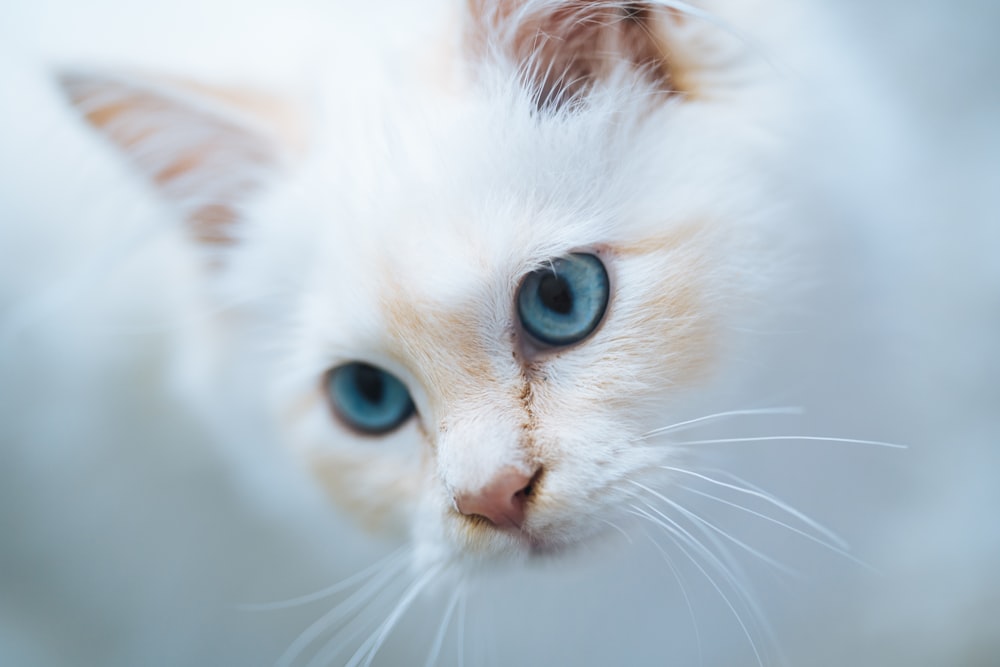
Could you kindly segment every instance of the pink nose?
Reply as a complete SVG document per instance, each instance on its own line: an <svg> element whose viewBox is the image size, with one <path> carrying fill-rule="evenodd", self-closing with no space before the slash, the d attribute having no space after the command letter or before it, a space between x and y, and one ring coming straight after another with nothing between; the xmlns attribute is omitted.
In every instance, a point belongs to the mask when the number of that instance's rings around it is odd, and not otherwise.
<svg viewBox="0 0 1000 667"><path fill-rule="evenodd" d="M486 518L499 528L520 528L524 521L526 500L531 491L531 487L536 474L525 474L512 466L502 470L477 493L456 492L454 499L459 512L467 516L476 515Z"/></svg>

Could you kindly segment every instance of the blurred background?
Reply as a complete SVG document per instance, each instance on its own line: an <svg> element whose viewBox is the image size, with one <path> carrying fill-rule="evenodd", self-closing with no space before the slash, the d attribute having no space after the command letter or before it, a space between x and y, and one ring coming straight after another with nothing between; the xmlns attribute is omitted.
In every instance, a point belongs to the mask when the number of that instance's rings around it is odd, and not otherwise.
<svg viewBox="0 0 1000 667"><path fill-rule="evenodd" d="M720 409L796 404L805 412L699 429L698 438L794 433L882 440L909 445L907 450L792 442L721 446L705 453L728 471L763 487L842 535L868 568L756 516L704 500L692 505L744 542L799 574L786 576L744 552L737 554L772 637L748 608L733 614L728 599L677 553L671 561L641 536L598 547L563 562L490 579L473 591L446 633L439 664L748 665L812 665L997 665L1000 656L1000 384L1000 48L995 41L1000 5L984 2L849 1L757 4L775 23L752 27L759 40L815 103L784 173L792 213L805 231L800 251L810 287L791 297L771 329L757 334L743 374L713 398ZM224 397L212 396L212 413L188 390L199 381L186 345L204 324L184 308L198 288L195 268L165 230L171 223L138 185L123 187L121 166L92 158L96 143L67 111L48 79L53 68L71 65L141 68L229 82L299 86L309 81L327 36L368 8L333 2L87 2L6 0L0 8L0 484L0 665L270 665L341 596L281 609L250 611L239 605L295 597L338 582L395 547L365 537L335 514L299 464L273 446L267 426ZM442 622L449 591L438 591L417 603L379 654L376 665L423 664ZM418 3L380 4L388 29L405 31L422 11ZM365 613L377 622L391 605L384 600ZM167 260L173 268L168 281L158 269ZM350 649L330 663L346 663Z"/></svg>

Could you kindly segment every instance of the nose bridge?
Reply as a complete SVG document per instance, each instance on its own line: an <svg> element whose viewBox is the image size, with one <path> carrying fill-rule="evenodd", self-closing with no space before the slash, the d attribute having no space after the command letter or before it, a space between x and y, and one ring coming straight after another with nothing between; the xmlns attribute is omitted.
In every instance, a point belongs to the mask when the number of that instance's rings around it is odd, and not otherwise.
<svg viewBox="0 0 1000 667"><path fill-rule="evenodd" d="M412 285L397 284L382 294L382 308L392 353L409 365L426 394L425 418L435 445L435 457L439 475L450 495L468 494L500 498L525 475L529 480L535 472L525 428L528 419L524 376L519 362L511 356L508 332L496 318L475 316L482 310L484 301L480 298L429 299ZM499 489L487 494L485 489Z"/></svg>
<svg viewBox="0 0 1000 667"><path fill-rule="evenodd" d="M507 353L489 352L490 346L479 344L471 350L461 345L443 344L434 348L437 359L425 381L437 422L436 451L438 467L443 480L449 489L477 489L486 485L504 468L528 473L531 469L525 438L526 409L522 397L523 377L517 363Z"/></svg>
<svg viewBox="0 0 1000 667"><path fill-rule="evenodd" d="M493 484L501 473L531 475L533 471L531 453L527 450L522 427L523 421L511 406L506 409L495 403L491 405L466 405L461 413L446 416L440 424L436 449L438 470L443 482L452 494L477 493Z"/></svg>
<svg viewBox="0 0 1000 667"><path fill-rule="evenodd" d="M494 404L491 408L481 407L444 423L441 429L437 450L439 473L456 510L464 515L484 519L501 529L519 530L525 521L527 504L540 470L527 446L521 417L510 402L506 410Z"/></svg>

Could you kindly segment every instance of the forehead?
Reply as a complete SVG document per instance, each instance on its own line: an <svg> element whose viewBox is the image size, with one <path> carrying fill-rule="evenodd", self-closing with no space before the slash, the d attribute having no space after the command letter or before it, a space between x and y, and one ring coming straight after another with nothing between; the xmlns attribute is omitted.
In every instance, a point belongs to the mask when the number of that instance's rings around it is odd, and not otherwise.
<svg viewBox="0 0 1000 667"><path fill-rule="evenodd" d="M629 167L635 162L634 129L641 125L641 115L603 108L556 116L536 112L528 95L515 86L490 87L485 85L447 92L393 79L371 93L369 87L330 93L351 98L351 104L327 104L319 124L326 129L319 141L317 185L327 183L350 208L349 215L369 231L374 227L396 234L436 234L446 250L456 241L494 245L517 244L558 234L561 239L580 227L599 222L630 193Z"/></svg>
<svg viewBox="0 0 1000 667"><path fill-rule="evenodd" d="M441 331L496 335L510 319L514 290L524 274L555 257L629 238L639 181L631 173L642 168L644 154L635 150L635 132L642 130L639 120L599 108L558 118L539 116L523 93L513 89L468 89L461 94L383 83L376 94L365 93L371 86L336 91L340 98L352 95L351 104L329 104L316 151L292 189L298 214L284 217L299 221L298 241L317 262L310 288L326 339L348 348L372 348L382 352L392 337L416 336L414 326L388 326L387 316L399 323L438 317ZM411 317L397 317L407 308L415 309Z"/></svg>
<svg viewBox="0 0 1000 667"><path fill-rule="evenodd" d="M325 252L341 258L330 268L349 267L352 272L377 275L380 280L394 277L407 293L448 300L472 296L484 281L506 283L551 258L606 241L621 205L607 162L586 147L586 137L573 136L557 123L541 121L526 113L497 113L491 106L475 102L440 104L444 111L418 106L401 115L395 107L382 107L358 129L343 125L305 188L317 203L312 215L324 238ZM364 142L364 134L380 136Z"/></svg>

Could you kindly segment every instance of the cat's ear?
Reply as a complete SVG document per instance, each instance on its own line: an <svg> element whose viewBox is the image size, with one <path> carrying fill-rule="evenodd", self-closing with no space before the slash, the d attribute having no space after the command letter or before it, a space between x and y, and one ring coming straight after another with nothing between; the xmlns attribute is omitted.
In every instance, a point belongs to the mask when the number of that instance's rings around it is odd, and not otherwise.
<svg viewBox="0 0 1000 667"><path fill-rule="evenodd" d="M293 108L265 95L241 90L214 89L181 82L108 73L72 71L59 73L58 81L70 101L94 128L109 139L171 204L177 207L196 239L212 247L232 243L242 205L282 169L296 143L297 124Z"/></svg>
<svg viewBox="0 0 1000 667"><path fill-rule="evenodd" d="M560 107L583 97L598 82L625 71L637 72L659 91L666 94L676 91L678 84L671 67L667 37L671 23L679 20L678 14L661 2L618 2L595 0L467 0L466 44L476 58L502 57L511 60L519 67L540 108Z"/></svg>

